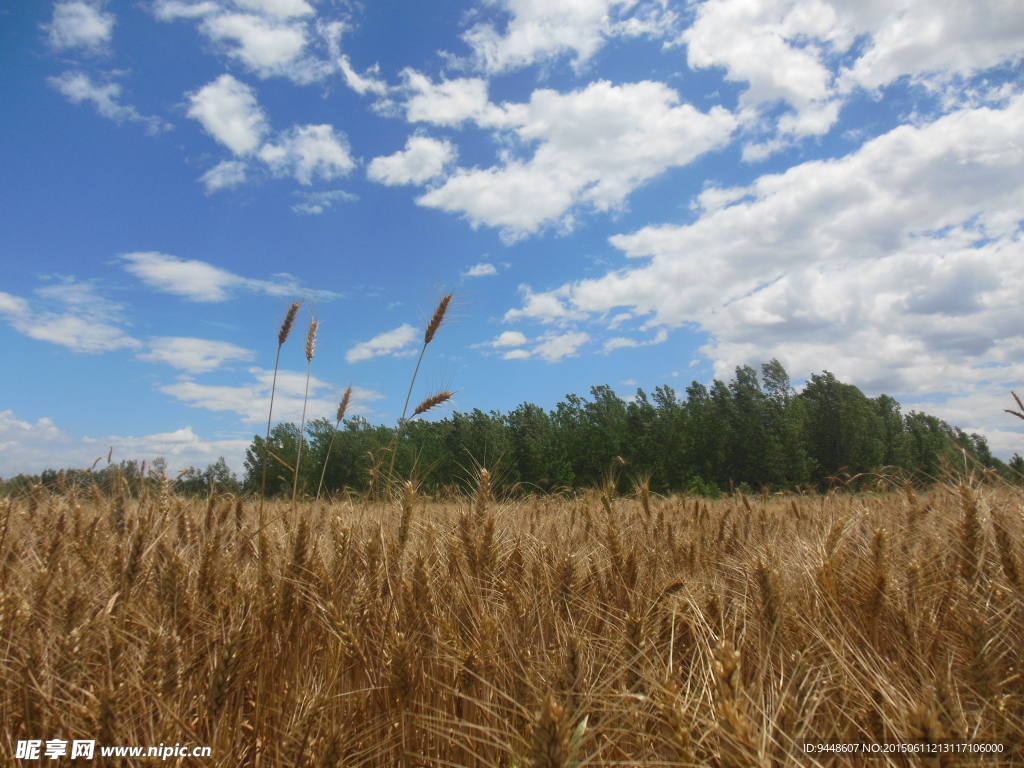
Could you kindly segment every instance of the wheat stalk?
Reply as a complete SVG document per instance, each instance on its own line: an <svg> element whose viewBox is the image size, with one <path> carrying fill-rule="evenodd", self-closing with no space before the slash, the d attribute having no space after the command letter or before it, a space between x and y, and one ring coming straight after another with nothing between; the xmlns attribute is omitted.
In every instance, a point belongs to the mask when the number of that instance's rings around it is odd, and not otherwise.
<svg viewBox="0 0 1024 768"><path fill-rule="evenodd" d="M295 511L302 448L304 439L304 431L311 373L311 366L315 351L316 338L319 322L314 319L310 322L305 345L305 354L307 361L307 375L306 379L302 414L299 433L296 461L293 476L292 510Z"/></svg>
<svg viewBox="0 0 1024 768"><path fill-rule="evenodd" d="M320 496L329 459L338 430L339 426L346 414L349 404L352 392L352 387L350 384L345 391L339 403L336 414L336 422L325 458L317 493L316 500L319 501Z"/></svg>
<svg viewBox="0 0 1024 768"><path fill-rule="evenodd" d="M287 339L301 304L296 302L291 305L281 326L278 335L278 345L276 354L268 416L267 428L264 448L258 526L261 533L265 525L264 514L264 505L266 494L266 484L269 459L269 442L276 385L281 349ZM261 548L260 556L262 560L263 553Z"/></svg>
<svg viewBox="0 0 1024 768"><path fill-rule="evenodd" d="M431 318L424 333L424 339L410 383L403 409L395 435L392 442L392 452L387 481L391 483L397 453L400 443L401 435L406 423L406 416L414 385L427 347L435 337L447 314L453 296L451 292L442 297Z"/></svg>

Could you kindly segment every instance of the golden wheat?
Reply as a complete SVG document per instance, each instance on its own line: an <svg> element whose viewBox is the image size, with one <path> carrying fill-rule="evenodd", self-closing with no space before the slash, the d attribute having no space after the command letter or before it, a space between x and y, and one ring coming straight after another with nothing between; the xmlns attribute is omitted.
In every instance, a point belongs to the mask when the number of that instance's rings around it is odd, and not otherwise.
<svg viewBox="0 0 1024 768"><path fill-rule="evenodd" d="M437 502L409 483L396 503L359 500L299 505L297 518L286 515L291 501L271 501L263 529L239 498L175 498L162 479L135 497L119 485L111 497L74 486L0 501L0 756L12 759L18 739L94 738L104 745L188 742L212 747L212 766L754 766L825 765L801 754L803 740L846 742L878 739L999 741L1007 751L984 765L1020 765L1024 728L1024 683L1019 669L1024 616L1019 580L1024 495L1015 487L939 485L927 492L712 500L648 497L614 498L599 491L568 497L497 499L491 472L480 471L472 496ZM879 758L877 766L907 764Z"/></svg>

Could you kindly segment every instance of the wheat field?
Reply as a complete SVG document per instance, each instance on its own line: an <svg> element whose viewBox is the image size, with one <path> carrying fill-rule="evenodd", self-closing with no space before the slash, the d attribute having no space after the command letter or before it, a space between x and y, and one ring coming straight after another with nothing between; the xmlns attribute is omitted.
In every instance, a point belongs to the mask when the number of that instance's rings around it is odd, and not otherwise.
<svg viewBox="0 0 1024 768"><path fill-rule="evenodd" d="M133 498L79 488L0 501L0 753L12 763L18 739L89 738L100 744L195 744L211 746L212 758L176 760L176 764L228 766L776 766L857 765L856 759L804 755L801 742L969 739L1004 743L1000 757L876 758L863 765L1023 765L1024 680L1021 676L1024 495L1019 488L968 481L881 493L706 499L601 493L494 500L485 470L472 497L422 499L410 482L396 489L391 502L267 503L261 536L254 502L239 498L184 499L172 496L164 479Z"/></svg>

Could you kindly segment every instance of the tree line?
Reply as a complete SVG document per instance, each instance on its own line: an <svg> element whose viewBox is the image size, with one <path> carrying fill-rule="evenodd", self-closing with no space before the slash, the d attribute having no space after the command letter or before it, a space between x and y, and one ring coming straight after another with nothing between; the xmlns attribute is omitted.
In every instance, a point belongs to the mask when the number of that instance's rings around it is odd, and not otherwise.
<svg viewBox="0 0 1024 768"><path fill-rule="evenodd" d="M432 421L419 420L407 423L397 448L392 446L396 430L357 417L344 421L339 431L327 418L307 423L298 483L307 496L315 496L321 485L328 496L347 491L366 493L382 483L395 449L394 477L416 477L428 491L436 493L470 484L477 468L486 467L504 488L546 491L592 487L612 480L623 487L638 479L647 480L654 491L715 495L741 486L743 490L825 488L838 477L852 478L886 468L926 482L968 462L972 468L986 467L1007 475L1009 467L992 455L983 436L964 432L933 416L918 412L902 413L900 404L887 394L872 398L828 372L812 375L798 394L781 364L774 359L757 370L749 366L738 367L731 382L713 381L710 387L695 381L681 395L667 385L623 401L609 386L592 387L589 399L570 394L551 411L526 402L508 413L475 410ZM280 423L270 433L267 493L286 496L291 490L300 429L294 424ZM246 453L244 487L258 490L265 447L264 438L256 435Z"/></svg>
<svg viewBox="0 0 1024 768"><path fill-rule="evenodd" d="M0 479L0 496L19 496L31 494L35 487L62 494L73 487L90 489L94 487L104 495L111 496L122 492L130 496L138 497L148 490L151 494L159 492L160 483L165 480L169 494L190 496L206 496L212 491L239 494L245 492L236 474L232 472L225 458L221 457L202 470L193 466L168 477L166 458L158 457L150 464L130 459L107 463L97 469L98 460L91 469L47 469L36 475L20 474L6 481Z"/></svg>
<svg viewBox="0 0 1024 768"><path fill-rule="evenodd" d="M887 395L871 398L827 371L812 375L798 394L781 364L774 359L757 370L749 366L737 367L731 381L714 380L709 387L695 381L681 395L668 385L623 400L608 386L593 386L589 399L571 393L551 411L527 402L508 412L456 412L442 419L409 421L394 447L395 428L355 417L336 425L325 417L306 424L297 486L305 497L353 492L363 494L382 490L395 451L392 478L416 478L426 491L437 494L468 487L481 466L492 473L498 490L541 491L587 488L613 481L622 491L638 480L647 481L652 491L715 495L737 489L750 491L829 487L834 482L885 471L927 483L951 470L986 468L1019 479L1024 460L1016 454L1008 465L993 456L983 436L966 432L920 411L903 414L899 402ZM281 422L271 430L269 445L257 434L246 451L242 479L236 478L222 458L203 470L192 467L171 479L171 492L202 496L211 491L259 494L264 456L268 459L267 495L290 496L300 427ZM119 486L136 495L145 482L155 482L167 465L159 458L148 470L136 461L125 461L96 470L50 470L35 476L21 475L0 485L3 496L28 492L34 484L57 490L64 484L93 484L109 494Z"/></svg>

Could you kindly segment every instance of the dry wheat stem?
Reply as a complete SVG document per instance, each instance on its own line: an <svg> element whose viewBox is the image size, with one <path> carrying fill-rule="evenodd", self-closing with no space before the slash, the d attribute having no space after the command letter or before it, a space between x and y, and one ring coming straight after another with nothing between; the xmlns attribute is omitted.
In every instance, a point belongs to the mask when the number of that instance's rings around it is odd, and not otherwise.
<svg viewBox="0 0 1024 768"><path fill-rule="evenodd" d="M276 388L276 381L279 364L281 349L289 334L300 305L296 302L291 304L279 331L278 340L278 346L276 354L268 416L267 430L264 446L259 515L259 527L262 531L264 524L264 504L266 493L266 484L268 465L269 440L271 427L273 407ZM261 549L261 559L263 554Z"/></svg>
<svg viewBox="0 0 1024 768"><path fill-rule="evenodd" d="M317 493L316 500L319 501L322 489L327 466L329 461L330 454L338 431L338 427L344 418L348 407L352 391L352 387L350 384L345 391L340 402L337 410L335 427L330 441L328 450L325 457Z"/></svg>
<svg viewBox="0 0 1024 768"><path fill-rule="evenodd" d="M414 385L427 347L434 337L445 317L451 301L453 294L449 293L442 297L425 331L423 344L410 383L403 409L392 445L392 451L387 480L389 484L393 479L393 471L402 432L406 423L406 416Z"/></svg>
<svg viewBox="0 0 1024 768"><path fill-rule="evenodd" d="M292 508L294 513L297 496L297 489L304 436L304 430L308 400L309 383L311 376L311 366L314 355L316 335L319 323L316 319L310 321L305 348L305 354L307 361L307 375L306 379L302 413L297 450L296 463L293 472L293 483Z"/></svg>

